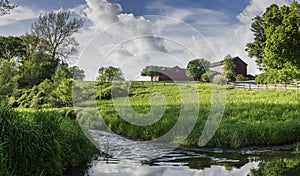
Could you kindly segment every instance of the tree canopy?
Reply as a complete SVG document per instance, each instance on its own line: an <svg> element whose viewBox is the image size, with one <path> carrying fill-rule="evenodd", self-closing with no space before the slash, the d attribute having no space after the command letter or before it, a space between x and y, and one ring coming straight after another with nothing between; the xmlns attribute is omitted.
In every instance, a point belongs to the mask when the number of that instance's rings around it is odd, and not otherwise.
<svg viewBox="0 0 300 176"><path fill-rule="evenodd" d="M38 19L32 26L32 33L39 38L43 40L42 41L46 50L53 60L60 58L61 59L65 59L77 53L76 47L79 45L76 40L73 36L73 34L79 32L79 30L83 25L83 20L80 18L72 16L71 12L68 10L61 10L58 12L46 12L41 14Z"/></svg>
<svg viewBox="0 0 300 176"><path fill-rule="evenodd" d="M99 68L98 73L97 81L102 82L111 82L117 80L124 80L123 75L123 74L120 68L112 67L114 66L111 66L107 67L103 67Z"/></svg>
<svg viewBox="0 0 300 176"><path fill-rule="evenodd" d="M233 62L233 59L229 54L224 58L223 63L223 70L225 78L229 81L229 80L233 80L233 79L236 75L235 70L236 66Z"/></svg>
<svg viewBox="0 0 300 176"><path fill-rule="evenodd" d="M207 71L208 71L210 66L210 62L202 58L203 59L196 59L189 62L187 66L187 70L186 72L187 76L194 77L198 81L200 80L202 75Z"/></svg>
<svg viewBox="0 0 300 176"><path fill-rule="evenodd" d="M158 76L164 75L163 74L162 69L160 67L151 65L152 66L146 66L141 72L141 76L149 76L151 77L151 81L153 81L153 77Z"/></svg>
<svg viewBox="0 0 300 176"><path fill-rule="evenodd" d="M255 57L260 69L268 74L274 74L278 75L275 77L276 81L281 82L287 82L300 78L300 52L299 48L300 44L300 14L300 2L293 1L290 6L284 6L280 7L274 4L267 8L264 14L255 18L251 29L254 33L254 41L247 44L246 49L250 57Z"/></svg>

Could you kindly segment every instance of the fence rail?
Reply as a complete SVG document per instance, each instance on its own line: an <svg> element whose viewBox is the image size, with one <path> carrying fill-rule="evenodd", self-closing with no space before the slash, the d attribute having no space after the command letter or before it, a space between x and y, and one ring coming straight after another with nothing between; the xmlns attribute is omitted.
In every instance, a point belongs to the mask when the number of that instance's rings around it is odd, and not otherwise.
<svg viewBox="0 0 300 176"><path fill-rule="evenodd" d="M241 83L235 84L237 83L233 83L231 84L238 88L243 88L251 90L261 90L265 89L274 90L300 90L300 84L261 84L245 83Z"/></svg>

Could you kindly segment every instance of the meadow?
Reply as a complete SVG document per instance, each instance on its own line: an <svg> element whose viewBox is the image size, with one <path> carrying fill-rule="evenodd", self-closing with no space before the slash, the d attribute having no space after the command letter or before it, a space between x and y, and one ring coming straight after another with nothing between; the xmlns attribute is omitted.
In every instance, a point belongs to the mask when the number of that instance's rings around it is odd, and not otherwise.
<svg viewBox="0 0 300 176"><path fill-rule="evenodd" d="M14 110L6 108L0 108L0 125L1 129L0 134L0 176L21 175L63 175L69 169L90 160L93 155L99 150L91 143L82 131L77 121L72 120L57 110L38 111L31 109L20 109Z"/></svg>
<svg viewBox="0 0 300 176"><path fill-rule="evenodd" d="M213 137L205 146L210 147L237 148L253 146L271 146L289 144L296 144L300 138L300 91L292 90L281 91L271 90L251 90L235 88L231 86L226 86L226 104L222 120L218 129ZM116 133L129 137L144 140L154 140L170 131L176 123L180 114L181 104L181 95L188 96L182 93L174 83L170 82L155 82L152 86L151 82L132 82L129 91L130 96L129 99L130 105L135 112L142 114L150 112L151 108L149 102L149 97L154 94L159 94L164 95L167 104L165 112L159 120L151 125L143 126L130 123L120 117L111 99L97 101L99 111L104 122L97 120L98 116L94 114L90 114L88 109L82 110L78 110L78 118L80 123L84 123L87 127L95 129L104 129L105 124ZM198 146L198 142L211 109L212 85L207 83L199 83L196 88L199 93L199 114L193 129L188 137L183 141L183 145L194 146ZM172 138L172 143L182 143L180 139L185 137L177 134ZM184 118L184 122L192 124L195 119L187 114ZM136 117L133 112L129 111L124 113L128 119ZM182 85L188 89L194 87L183 82ZM89 106L90 102L82 102L82 106ZM120 100L127 99L123 97L119 97Z"/></svg>

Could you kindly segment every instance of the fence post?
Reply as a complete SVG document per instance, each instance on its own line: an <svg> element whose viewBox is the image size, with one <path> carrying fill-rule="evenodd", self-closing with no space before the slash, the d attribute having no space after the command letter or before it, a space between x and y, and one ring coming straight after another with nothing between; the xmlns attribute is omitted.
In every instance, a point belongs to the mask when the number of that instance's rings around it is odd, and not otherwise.
<svg viewBox="0 0 300 176"><path fill-rule="evenodd" d="M274 84L274 90L276 90L276 84Z"/></svg>
<svg viewBox="0 0 300 176"><path fill-rule="evenodd" d="M266 89L268 89L268 84L266 82Z"/></svg>
<svg viewBox="0 0 300 176"><path fill-rule="evenodd" d="M284 86L286 91L286 87L287 87L285 82Z"/></svg>
<svg viewBox="0 0 300 176"><path fill-rule="evenodd" d="M249 84L249 90L251 90L251 84Z"/></svg>
<svg viewBox="0 0 300 176"><path fill-rule="evenodd" d="M260 88L259 83L258 85L257 83L258 89L259 91Z"/></svg>

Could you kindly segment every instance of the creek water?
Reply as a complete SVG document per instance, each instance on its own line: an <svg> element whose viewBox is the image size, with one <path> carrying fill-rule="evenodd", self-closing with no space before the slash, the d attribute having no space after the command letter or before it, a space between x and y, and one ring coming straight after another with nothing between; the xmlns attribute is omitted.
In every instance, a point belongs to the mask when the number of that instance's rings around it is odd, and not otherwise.
<svg viewBox="0 0 300 176"><path fill-rule="evenodd" d="M300 168L299 163L300 155L291 152L291 146L284 146L269 148L248 148L236 150L231 150L215 148L184 148L182 147L175 149L170 146L155 143L147 141L135 141L121 137L111 133L94 130L89 132L95 142L106 154L96 156L82 172L75 172L79 175L94 176L183 176L249 176L272 175L278 172L292 176L296 176L300 175ZM291 166L286 166L285 163L292 163ZM270 166L268 167L268 161Z"/></svg>

